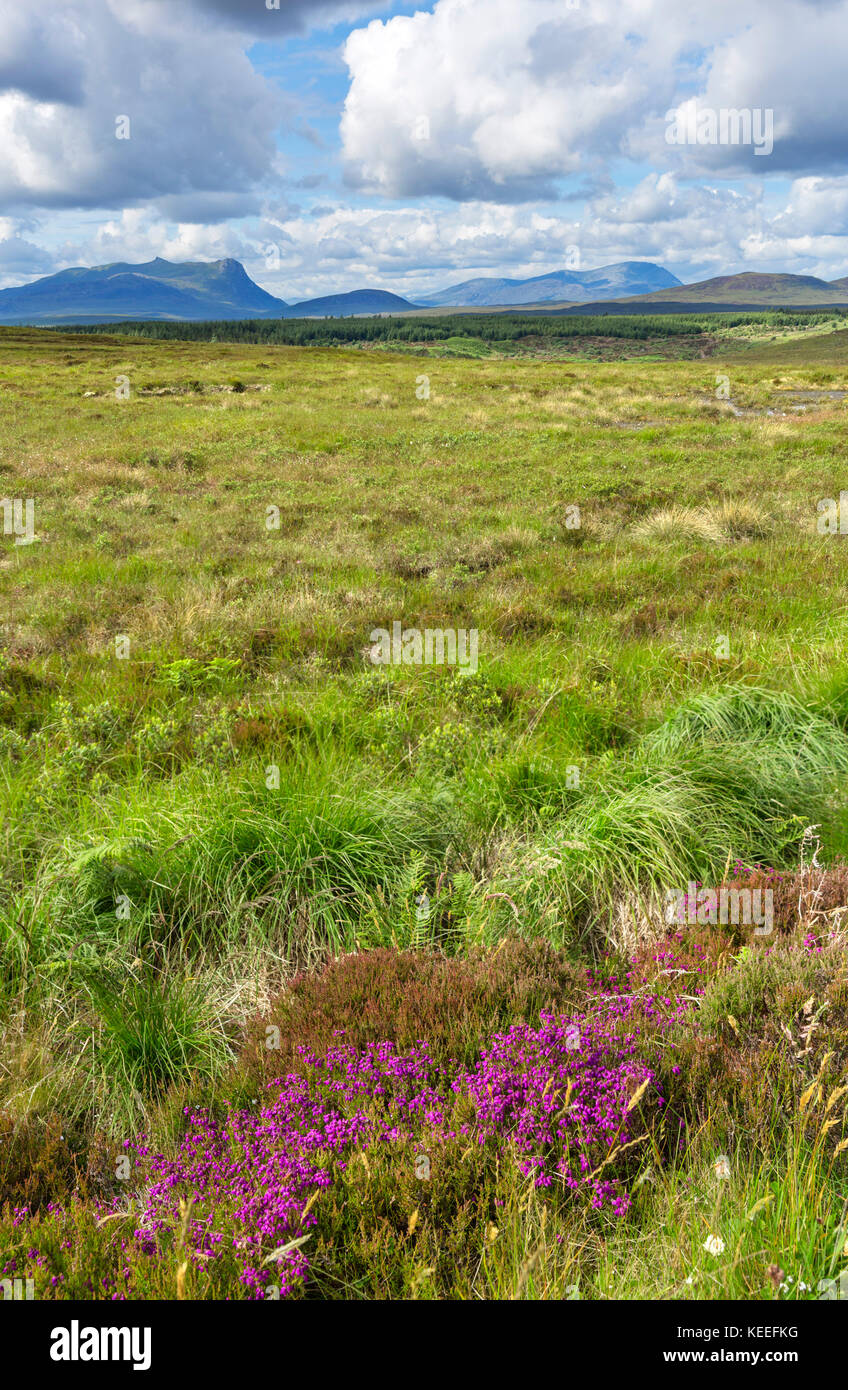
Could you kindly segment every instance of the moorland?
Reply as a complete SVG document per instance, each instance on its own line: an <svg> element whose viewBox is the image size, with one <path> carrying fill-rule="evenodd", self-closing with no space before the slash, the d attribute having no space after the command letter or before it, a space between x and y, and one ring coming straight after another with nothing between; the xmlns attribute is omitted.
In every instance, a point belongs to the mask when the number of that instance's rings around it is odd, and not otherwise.
<svg viewBox="0 0 848 1390"><path fill-rule="evenodd" d="M10 500L0 561L0 1278L33 1280L36 1298L832 1298L848 1265L848 868L848 551L833 511L846 489L846 336L832 313L621 321L544 320L510 336L508 318L410 321L408 338L354 319L307 338L315 324L136 325L130 334L0 330L0 495ZM478 668L373 663L371 632L393 626L479 633ZM772 894L770 931L696 912L669 921L668 898L723 887ZM33 534L15 534L13 500L32 501Z"/></svg>

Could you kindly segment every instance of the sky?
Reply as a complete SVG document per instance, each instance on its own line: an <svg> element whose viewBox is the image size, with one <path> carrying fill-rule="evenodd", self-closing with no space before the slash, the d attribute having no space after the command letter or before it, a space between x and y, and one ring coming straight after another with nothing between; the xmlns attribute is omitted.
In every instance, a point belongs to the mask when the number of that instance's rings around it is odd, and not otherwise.
<svg viewBox="0 0 848 1390"><path fill-rule="evenodd" d="M262 287L289 301L372 286L413 298L479 275L522 278L569 266L585 270L624 260L656 261L686 282L742 271L783 271L832 279L848 275L848 0L599 0L440 0L419 6L376 0L52 0L49 5L0 0L0 287L21 284L61 269L121 261L238 259ZM721 141L722 113L736 112Z"/></svg>

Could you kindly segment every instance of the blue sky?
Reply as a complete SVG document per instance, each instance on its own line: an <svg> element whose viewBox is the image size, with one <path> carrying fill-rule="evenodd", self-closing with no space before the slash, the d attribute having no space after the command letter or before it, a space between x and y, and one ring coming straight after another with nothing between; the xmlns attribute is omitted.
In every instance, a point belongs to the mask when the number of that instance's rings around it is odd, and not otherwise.
<svg viewBox="0 0 848 1390"><path fill-rule="evenodd" d="M745 270L783 270L832 278L848 274L848 89L842 69L848 31L848 0L722 0L688 11L675 0L441 0L418 6L360 0L199 0L60 0L43 11L0 0L0 285L17 284L72 264L237 257L261 285L289 300L372 285L414 296L478 275L525 276L563 267L568 253L585 269L627 259L657 261L686 281ZM771 123L768 146L732 120L730 139L669 144L670 120L687 103L700 116L747 113ZM128 118L128 139L116 138L120 117Z"/></svg>

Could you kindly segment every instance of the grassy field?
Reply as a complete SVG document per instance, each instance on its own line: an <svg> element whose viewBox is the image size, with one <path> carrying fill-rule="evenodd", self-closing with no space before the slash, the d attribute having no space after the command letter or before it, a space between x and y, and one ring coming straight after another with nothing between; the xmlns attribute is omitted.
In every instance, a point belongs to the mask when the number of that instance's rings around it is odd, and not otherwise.
<svg viewBox="0 0 848 1390"><path fill-rule="evenodd" d="M11 500L0 555L0 1278L33 1278L38 1298L821 1298L848 1267L848 971L848 658L848 566L844 536L821 531L821 503L847 489L844 332L773 342L742 331L693 361L553 361L108 337L10 329L0 332L0 495ZM664 903L695 885L772 893L773 930L711 920L668 922ZM373 663L376 629L477 633L476 666ZM32 540L12 534L13 500L33 503Z"/></svg>

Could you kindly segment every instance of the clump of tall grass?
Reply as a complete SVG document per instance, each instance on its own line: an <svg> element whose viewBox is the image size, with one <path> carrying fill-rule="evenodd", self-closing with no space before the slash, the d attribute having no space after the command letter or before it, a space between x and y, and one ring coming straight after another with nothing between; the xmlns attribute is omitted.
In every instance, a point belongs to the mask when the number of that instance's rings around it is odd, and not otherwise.
<svg viewBox="0 0 848 1390"><path fill-rule="evenodd" d="M776 691L750 685L730 685L719 689L700 692L684 702L654 731L644 738L644 746L651 751L669 753L694 744L755 743L764 751L766 744L793 749L818 770L838 772L848 767L848 741L834 722L807 708L790 692Z"/></svg>
<svg viewBox="0 0 848 1390"><path fill-rule="evenodd" d="M427 797L415 789L368 786L361 770L355 775L315 762L307 770L286 765L268 787L264 773L223 782L197 770L172 783L170 801L140 792L135 804L112 803L111 833L82 848L62 846L43 869L44 892L37 887L22 905L18 937L61 959L71 949L82 958L96 958L117 943L134 950L152 946L175 957L220 959L249 940L273 948L295 965L313 964L332 953L355 949L364 930L373 939L399 899L408 896L408 867L414 860L437 872L457 828L453 803L436 789Z"/></svg>
<svg viewBox="0 0 848 1390"><path fill-rule="evenodd" d="M723 530L716 520L705 508L675 506L656 511L637 524L632 531L638 540L659 541L680 539L716 543L723 539Z"/></svg>
<svg viewBox="0 0 848 1390"><path fill-rule="evenodd" d="M84 974L85 986L99 1027L95 1027L90 1077L95 1093L94 1103L104 1130L125 1133L127 1123L142 1123L146 1106L163 1096L168 1088L191 1079L206 1086L225 1070L233 1051L222 1012L207 979L156 970L137 961L130 969L107 969L101 964Z"/></svg>
<svg viewBox="0 0 848 1390"><path fill-rule="evenodd" d="M678 505L658 510L645 518L634 527L633 534L637 539L647 541L662 541L679 539L717 544L726 540L760 539L771 534L774 526L768 516L753 504L731 499L724 499L715 505L694 507Z"/></svg>
<svg viewBox="0 0 848 1390"><path fill-rule="evenodd" d="M795 855L802 825L826 816L834 780L848 769L848 737L834 724L807 709L791 696L742 685L699 695L681 705L659 728L642 738L627 760L603 760L578 801L549 832L539 837L506 865L500 888L524 906L524 921L541 925L561 940L585 926L614 933L615 907L623 898L636 899L651 911L668 890L683 890L691 879L719 884L730 856L777 866Z"/></svg>
<svg viewBox="0 0 848 1390"><path fill-rule="evenodd" d="M766 513L753 504L740 500L726 498L710 509L710 513L724 534L732 539L758 539L770 535L775 527Z"/></svg>
<svg viewBox="0 0 848 1390"><path fill-rule="evenodd" d="M694 695L624 753L609 750L573 780L573 768L518 752L489 766L474 761L460 781L429 775L392 787L369 781L361 768L313 757L283 767L270 787L262 773L221 780L196 768L173 780L168 793L110 802L109 824L98 840L92 823L85 846L57 849L33 891L22 894L7 927L20 960L108 955L116 941L128 951L154 947L171 957L221 959L251 942L299 969L343 951L382 944L421 944L435 940L452 949L521 921L522 930L564 941L585 925L612 918L623 897L648 899L695 879L718 884L729 857L778 866L794 858L800 824L827 820L833 781L848 770L848 737L837 723L785 693L748 686L731 686ZM426 895L432 910L414 905Z"/></svg>

